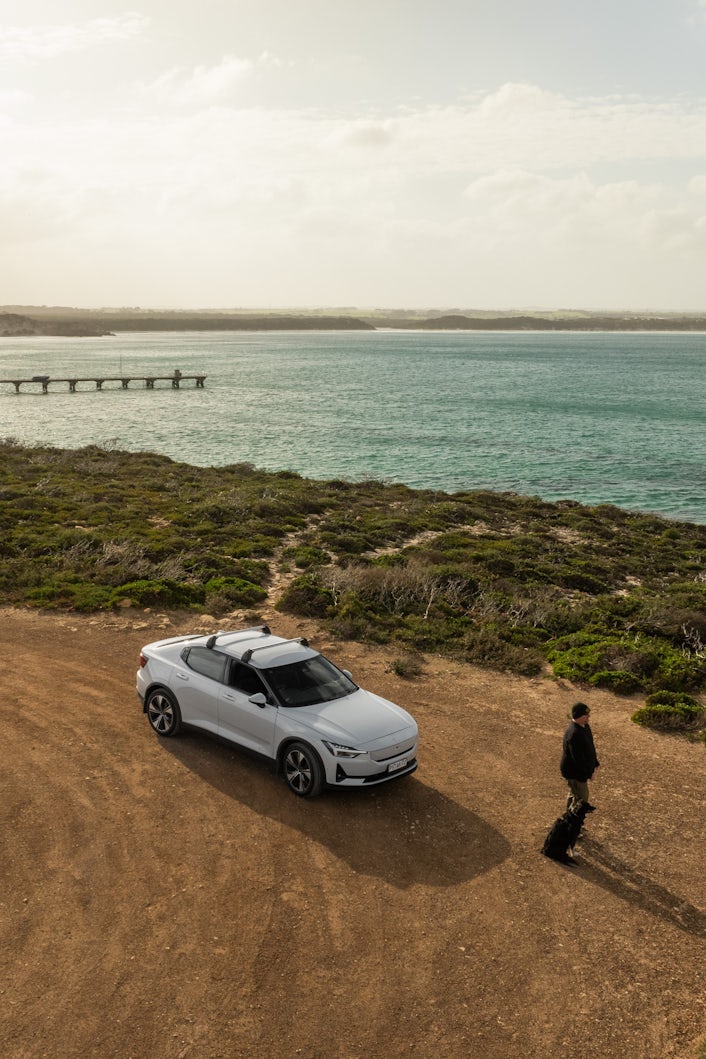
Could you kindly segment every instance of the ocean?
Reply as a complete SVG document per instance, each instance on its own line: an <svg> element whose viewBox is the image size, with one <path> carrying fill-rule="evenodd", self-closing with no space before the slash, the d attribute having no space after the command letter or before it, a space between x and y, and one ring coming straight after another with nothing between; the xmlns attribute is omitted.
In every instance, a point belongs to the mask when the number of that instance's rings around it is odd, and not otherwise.
<svg viewBox="0 0 706 1059"><path fill-rule="evenodd" d="M155 451L190 464L218 466L246 461L267 470L292 470L311 478L377 479L451 492L484 489L613 505L706 524L706 333L380 332L261 332L127 333L98 339L34 338L0 340L0 379L71 375L208 373L204 390L187 381L177 390L164 382L149 390L136 382L124 390L117 384L79 384L75 393L57 384L44 395L36 384L17 394L12 386L0 384L0 437L70 448L96 444L134 451Z"/></svg>

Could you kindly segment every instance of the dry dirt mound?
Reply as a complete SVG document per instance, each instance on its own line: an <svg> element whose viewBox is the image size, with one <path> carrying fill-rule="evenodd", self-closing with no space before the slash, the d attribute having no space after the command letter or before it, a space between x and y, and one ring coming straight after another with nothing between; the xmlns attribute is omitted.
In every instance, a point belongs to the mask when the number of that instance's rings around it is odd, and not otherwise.
<svg viewBox="0 0 706 1059"><path fill-rule="evenodd" d="M390 652L328 641L316 628L273 615L273 626L289 635L306 634L366 685L410 708L421 724L420 770L411 778L359 795L329 794L314 802L298 801L264 765L199 735L161 742L148 729L133 688L139 646L172 631L192 631L198 622L127 611L115 618L84 618L1 612L2 836L0 1035L4 1057L113 1057L143 1059L298 1056L325 1059L419 1056L536 1059L691 1059L706 1030L706 878L703 867L703 802L706 756L703 746L642 731L629 721L630 703L601 692L581 693L589 701L602 767L579 867L563 868L538 854L546 830L563 807L564 791L557 770L559 742L575 689L543 679L527 681L428 658L423 678L407 683L392 674Z"/></svg>

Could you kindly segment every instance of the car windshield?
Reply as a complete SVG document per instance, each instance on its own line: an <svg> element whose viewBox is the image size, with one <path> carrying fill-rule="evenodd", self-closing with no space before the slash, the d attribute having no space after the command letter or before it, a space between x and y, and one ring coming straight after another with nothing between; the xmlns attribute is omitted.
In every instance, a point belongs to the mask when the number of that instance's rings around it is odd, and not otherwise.
<svg viewBox="0 0 706 1059"><path fill-rule="evenodd" d="M265 669L264 674L270 686L282 704L289 707L302 707L333 700L349 695L357 689L356 684L321 655L306 660L287 665Z"/></svg>

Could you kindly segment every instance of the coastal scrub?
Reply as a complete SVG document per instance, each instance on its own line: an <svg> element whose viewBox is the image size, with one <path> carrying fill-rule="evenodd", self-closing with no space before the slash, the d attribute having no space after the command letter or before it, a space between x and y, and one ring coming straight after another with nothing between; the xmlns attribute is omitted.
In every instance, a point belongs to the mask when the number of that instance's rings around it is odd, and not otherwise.
<svg viewBox="0 0 706 1059"><path fill-rule="evenodd" d="M219 616L254 610L270 596L282 611L319 620L336 636L398 645L402 655L434 652L493 668L531 675L550 670L571 680L623 693L698 692L706 683L706 526L625 511L612 505L589 506L487 491L439 492L378 481L308 480L291 471L265 472L245 463L199 469L153 453L128 453L97 445L75 450L23 446L7 438L0 442L0 603L92 611L131 603L168 609L202 609Z"/></svg>

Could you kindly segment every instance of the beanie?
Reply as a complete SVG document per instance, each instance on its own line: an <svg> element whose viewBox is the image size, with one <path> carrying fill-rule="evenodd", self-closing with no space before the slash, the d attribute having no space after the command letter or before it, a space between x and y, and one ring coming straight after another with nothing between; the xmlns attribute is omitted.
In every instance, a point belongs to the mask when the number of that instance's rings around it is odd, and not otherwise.
<svg viewBox="0 0 706 1059"><path fill-rule="evenodd" d="M585 715L588 715L590 712L589 708L584 703L578 702L572 706L571 715L574 720Z"/></svg>

